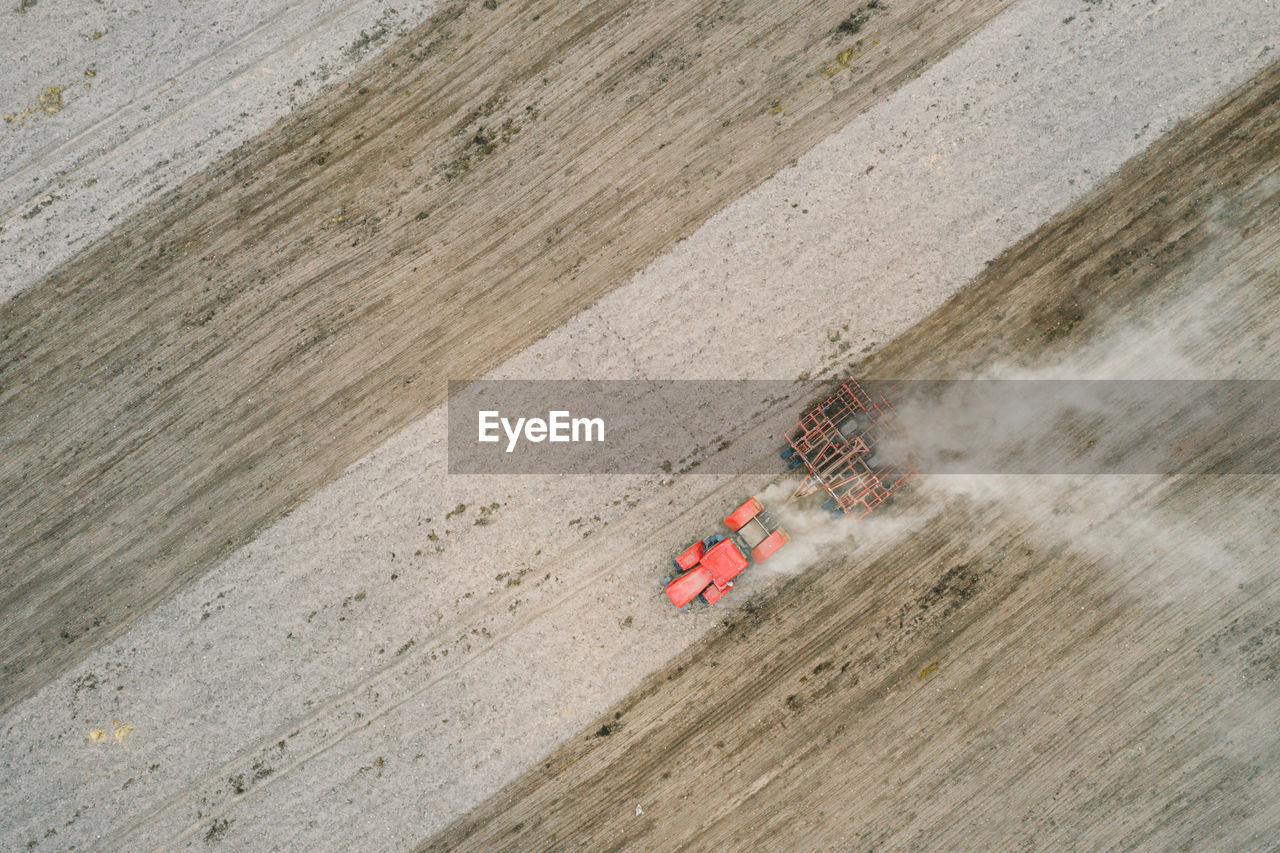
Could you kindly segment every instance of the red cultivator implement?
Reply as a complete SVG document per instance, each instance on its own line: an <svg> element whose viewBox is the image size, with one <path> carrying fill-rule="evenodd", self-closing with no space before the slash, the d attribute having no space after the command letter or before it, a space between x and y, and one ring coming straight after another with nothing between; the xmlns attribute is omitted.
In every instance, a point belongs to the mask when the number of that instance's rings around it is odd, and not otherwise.
<svg viewBox="0 0 1280 853"><path fill-rule="evenodd" d="M837 390L804 416L787 435L788 447L781 455L791 469L805 468L807 475L793 497L797 499L825 490L830 496L822 506L833 514L860 518L888 499L918 473L908 461L885 463L879 451L884 440L899 437L893 410L885 399L873 399L855 380L846 380Z"/></svg>
<svg viewBox="0 0 1280 853"><path fill-rule="evenodd" d="M781 455L791 469L805 468L806 477L791 499L797 500L823 490L830 496L822 506L834 516L862 517L906 485L918 473L909 462L886 463L879 454L885 440L899 437L893 411L885 399L873 400L855 380L848 380L809 413L787 435L788 446ZM789 537L757 498L752 497L723 520L730 535L714 534L693 544L673 560L678 574L665 583L665 590L672 603L682 608L700 595L708 604L718 601L734 584L734 579L752 562L762 562L788 542Z"/></svg>

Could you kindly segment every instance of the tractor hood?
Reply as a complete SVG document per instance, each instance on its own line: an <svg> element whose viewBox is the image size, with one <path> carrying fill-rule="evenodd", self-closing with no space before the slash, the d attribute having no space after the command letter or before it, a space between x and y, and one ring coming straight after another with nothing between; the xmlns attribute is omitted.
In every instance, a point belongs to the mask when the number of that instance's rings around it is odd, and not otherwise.
<svg viewBox="0 0 1280 853"><path fill-rule="evenodd" d="M682 608L700 594L712 581L712 576L710 570L703 566L699 566L672 581L665 588L666 593L674 605L678 608Z"/></svg>

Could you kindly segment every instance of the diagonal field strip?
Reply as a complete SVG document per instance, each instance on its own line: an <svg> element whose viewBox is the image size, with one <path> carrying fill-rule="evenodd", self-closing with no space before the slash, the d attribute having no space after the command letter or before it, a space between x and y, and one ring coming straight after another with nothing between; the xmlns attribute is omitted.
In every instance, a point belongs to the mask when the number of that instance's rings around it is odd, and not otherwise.
<svg viewBox="0 0 1280 853"><path fill-rule="evenodd" d="M1272 720L1280 689L1280 591L1271 550L1280 526L1278 478L1213 476L1209 443L1201 468L1176 477L988 478L986 483L924 484L932 498L949 497L942 513L902 538L899 554L835 559L789 584L750 612L736 614L678 665L655 673L603 718L623 721L609 740L590 737L590 726L497 795L420 849L807 849L1168 848L1184 845L1256 850L1271 843L1280 827L1280 738ZM1182 124L1088 195L1007 251L936 313L859 365L873 375L950 375L1037 368L1062 377L1092 372L1166 376L1193 369L1210 376L1275 377L1280 371L1276 347L1280 238L1270 226L1280 197L1280 63L1274 63L1198 118Z"/></svg>
<svg viewBox="0 0 1280 853"><path fill-rule="evenodd" d="M391 49L357 77L198 176L41 283L0 307L0 518L2 707L8 707L266 526L401 427L440 402L446 376L478 375L614 286L717 209L944 55L1007 4L995 0L890 3L853 34L838 30L848 7L819 1L798 10L757 1L707 7L698 3L500 4L496 10L452 5Z"/></svg>

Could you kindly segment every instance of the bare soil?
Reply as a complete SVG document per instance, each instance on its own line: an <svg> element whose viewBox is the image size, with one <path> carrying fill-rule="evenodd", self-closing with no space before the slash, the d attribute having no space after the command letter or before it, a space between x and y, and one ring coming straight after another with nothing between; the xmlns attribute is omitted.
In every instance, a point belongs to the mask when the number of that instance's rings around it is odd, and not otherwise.
<svg viewBox="0 0 1280 853"><path fill-rule="evenodd" d="M853 28L847 4L821 2L805 12L756 0L709 6L695 2L454 4L360 73L155 204L41 283L0 307L0 565L6 567L0 597L0 710L7 709L280 517L388 436L441 403L445 377L480 375L625 279L718 209L942 56L1009 4L1003 0L902 1L863 8Z"/></svg>
<svg viewBox="0 0 1280 853"><path fill-rule="evenodd" d="M1280 592L1270 548L1280 530L1275 477L1215 477L1209 445L1202 468L1178 477L1016 478L1008 482L927 482L893 512L924 519L894 552L873 559L842 555L762 595L507 789L423 845L423 849L727 849L1195 848L1258 849L1280 834L1280 741L1270 720L1280 692ZM1167 136L1086 198L1010 249L935 315L851 371L870 376L965 376L1027 371L1274 377L1280 246L1273 224L1280 201L1280 63Z"/></svg>

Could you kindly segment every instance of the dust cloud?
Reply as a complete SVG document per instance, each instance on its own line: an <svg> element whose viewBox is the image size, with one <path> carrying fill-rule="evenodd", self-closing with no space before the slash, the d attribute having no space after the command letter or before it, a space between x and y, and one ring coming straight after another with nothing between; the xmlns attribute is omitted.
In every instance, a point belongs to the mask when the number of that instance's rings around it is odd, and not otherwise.
<svg viewBox="0 0 1280 853"><path fill-rule="evenodd" d="M963 504L996 511L1025 525L1028 542L1049 550L1067 548L1094 563L1123 573L1135 592L1153 603L1214 597L1257 579L1270 545L1249 520L1270 512L1279 490L1275 477L1156 472L1148 473L1063 473L1057 474L925 473L908 487L920 497L878 510L860 521L831 517L813 501L789 502L798 480L773 484L760 495L790 535L791 543L755 571L764 576L801 573L825 556L889 542L920 529L941 514L958 511ZM1139 317L1117 318L1052 366L996 365L971 378L1032 380L1097 379L1271 379L1280 375L1276 358L1258 359L1258 338L1251 326L1266 295L1254 273L1223 262L1214 266L1216 280L1232 279L1225 300L1220 289L1202 287L1207 272L1198 265L1186 271L1177 297L1162 307L1159 329ZM908 427L906 441L881 446L881 461L898 462L907 457L946 469L940 462L985 443L998 470L1001 453L1027 453L1026 437L1051 435L1055 430L1030 419L1048 416L1067 438L1080 442L1078 456L1090 470L1107 470L1106 453L1157 454L1172 434L1169 423L1143 421L1139 410L1123 417L1099 409L1100 402L1087 386L1064 381L1054 404L1022 408L1014 403L984 413L961 398L965 382L921 400L891 400ZM1088 442L1090 425L1106 416L1107 427L1120 424L1124 429Z"/></svg>
<svg viewBox="0 0 1280 853"><path fill-rule="evenodd" d="M798 574L813 566L821 558L834 552L848 552L858 548L879 547L919 528L928 518L918 511L877 512L857 521L843 516L833 517L811 498L800 503L791 499L801 480L789 479L769 486L758 496L764 505L772 512L790 537L790 542L765 562L752 567L753 574L762 577Z"/></svg>
<svg viewBox="0 0 1280 853"><path fill-rule="evenodd" d="M1270 525L1259 523L1264 515L1276 516L1277 478L1265 475L1188 474L926 475L913 485L930 504L961 499L999 508L1002 513L1025 524L1027 540L1046 548L1065 547L1110 570L1123 573L1130 588L1152 603L1214 599L1258 578L1268 563ZM1024 379L1269 379L1277 377L1275 359L1257 359L1257 332L1250 319L1265 315L1257 308L1266 298L1265 288L1251 270L1241 270L1224 261L1212 267L1216 281L1229 280L1225 298L1221 289L1202 286L1209 273L1198 264L1184 274L1179 297L1162 307L1160 329L1150 329L1142 318L1116 318L1070 355L1052 366L1032 369L1010 365L995 366L979 378ZM1120 435L1103 437L1110 447L1172 442L1170 424L1135 420ZM1069 381L1054 415L1064 423L1087 421L1095 401L1072 394ZM941 434L918 434L912 429L909 452L945 453L955 439ZM1015 422L989 422L973 426L995 445L1007 436L1023 435L1027 425ZM1204 455L1216 449L1208 442L1196 450ZM940 397L932 405L949 405Z"/></svg>

